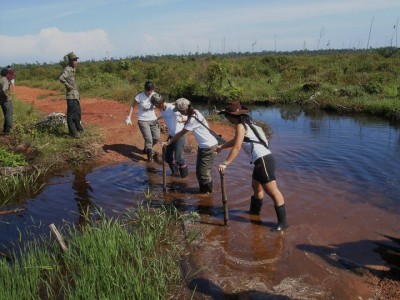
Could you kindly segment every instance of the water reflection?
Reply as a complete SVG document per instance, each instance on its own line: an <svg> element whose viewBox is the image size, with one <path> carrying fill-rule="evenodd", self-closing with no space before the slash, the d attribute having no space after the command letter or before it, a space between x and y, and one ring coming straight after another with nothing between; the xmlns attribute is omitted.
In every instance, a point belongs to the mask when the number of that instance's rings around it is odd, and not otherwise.
<svg viewBox="0 0 400 300"><path fill-rule="evenodd" d="M91 199L90 192L94 191L89 182L86 178L86 172L79 170L75 170L73 174L74 178L71 188L75 190L75 200L77 203L79 217L78 224L83 225L90 221L90 211L94 206Z"/></svg>
<svg viewBox="0 0 400 300"><path fill-rule="evenodd" d="M359 263L370 262L379 263L379 256L374 251L374 243L361 241L379 241L382 237L381 232L395 237L399 233L400 193L400 130L383 120L364 116L346 117L302 110L298 107L260 107L252 108L252 119L268 122L274 133L270 143L277 162L276 170L280 186L285 195L290 226L286 234L273 234L268 230L276 223L274 209L266 200L260 216L254 217L244 213L248 209L251 192L250 180L252 169L245 154L241 152L226 174L226 181L230 226L223 227L223 212L219 182L215 183L215 194L201 195L194 193L198 188L194 172L189 169L189 177L185 179L167 176L167 191L163 191L162 165L157 162L147 164L133 161L112 165L99 166L92 169L68 171L52 178L40 194L30 199L21 199L18 203L26 209L22 214L0 216L0 246L19 239L19 233L28 227L40 233L52 222L59 226L65 220L80 224L85 223L89 214L100 208L107 214L117 215L127 208L136 207L147 200L150 192L153 205L172 205L181 211L196 212L202 216L199 225L205 230L194 254L198 267L213 271L215 276L198 277L192 284L202 283L207 287L202 291L207 295L242 295L241 292L226 293L224 288L247 285L249 290L259 289L260 283L267 285L278 285L285 277L295 278L306 274L313 285L335 282L341 288L346 285L336 280L355 280L330 261L329 253L333 249L339 249L343 258ZM140 149L118 144L105 146L104 150L116 152L141 161ZM188 165L195 165L196 156L192 153L187 155ZM215 166L224 160L225 155L217 155ZM220 178L216 166L212 177ZM362 247L362 258L357 251Z"/></svg>

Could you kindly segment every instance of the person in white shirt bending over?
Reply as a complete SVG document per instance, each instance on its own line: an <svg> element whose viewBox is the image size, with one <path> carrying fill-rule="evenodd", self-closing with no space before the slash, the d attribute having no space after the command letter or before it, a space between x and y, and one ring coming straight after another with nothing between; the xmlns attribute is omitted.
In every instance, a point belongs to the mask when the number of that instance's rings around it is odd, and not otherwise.
<svg viewBox="0 0 400 300"><path fill-rule="evenodd" d="M216 154L215 150L216 150L218 143L217 139L209 131L207 122L203 115L197 110L192 107L190 101L184 98L181 98L175 101L175 111L179 111L182 115L187 116L187 120L184 124L184 128L171 139L168 141L163 143L163 145L168 145L173 143L185 135L189 130L193 133L198 145L196 164L196 176L199 183L200 193L212 193L213 189L213 183L211 174L211 170Z"/></svg>
<svg viewBox="0 0 400 300"><path fill-rule="evenodd" d="M168 130L169 135L167 140L171 139L179 132L183 129L184 123L188 118L175 110L175 105L171 103L166 103L165 98L157 93L154 93L151 97L151 102L154 106L160 110L160 115L159 119L164 119L165 124ZM188 176L188 169L185 160L183 156L185 143L186 141L186 137L185 135L180 138L174 142L166 146L165 153L165 160L168 164L172 172L172 175L177 175L179 174L182 179Z"/></svg>

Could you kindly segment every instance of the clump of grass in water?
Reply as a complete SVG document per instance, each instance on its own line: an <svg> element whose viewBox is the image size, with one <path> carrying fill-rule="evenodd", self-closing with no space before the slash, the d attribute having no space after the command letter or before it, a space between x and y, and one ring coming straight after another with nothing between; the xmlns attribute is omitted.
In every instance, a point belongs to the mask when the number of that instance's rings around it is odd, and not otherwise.
<svg viewBox="0 0 400 300"><path fill-rule="evenodd" d="M21 193L30 195L36 193L45 185L42 179L46 173L48 169L38 169L28 174L27 172L17 173L7 176L0 176L0 207L4 206L13 199L16 195Z"/></svg>
<svg viewBox="0 0 400 300"><path fill-rule="evenodd" d="M182 249L172 233L171 229L180 218L176 210L171 212L164 209L153 210L148 206L143 206L134 211L128 211L125 216L120 219L113 219L101 218L99 222L78 229L73 225L65 227L62 231L66 237L68 252L62 253L57 244L53 242L35 241L19 253L19 260L14 254L14 263L9 263L0 259L0 293L7 299L35 299L43 297L53 299L61 295L73 299L158 299L168 297L180 281L179 257Z"/></svg>

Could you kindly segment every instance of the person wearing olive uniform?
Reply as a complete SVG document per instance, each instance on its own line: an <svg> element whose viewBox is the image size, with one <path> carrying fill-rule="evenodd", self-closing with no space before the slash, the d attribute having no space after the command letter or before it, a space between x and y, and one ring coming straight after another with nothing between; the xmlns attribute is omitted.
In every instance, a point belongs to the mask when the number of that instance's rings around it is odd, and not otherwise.
<svg viewBox="0 0 400 300"><path fill-rule="evenodd" d="M64 85L66 89L67 111L67 122L69 134L72 138L79 138L78 132L83 132L83 128L81 124L81 117L80 96L77 83L75 76L76 67L77 67L79 58L73 52L68 55L68 60L69 64L64 69L59 78L60 82Z"/></svg>

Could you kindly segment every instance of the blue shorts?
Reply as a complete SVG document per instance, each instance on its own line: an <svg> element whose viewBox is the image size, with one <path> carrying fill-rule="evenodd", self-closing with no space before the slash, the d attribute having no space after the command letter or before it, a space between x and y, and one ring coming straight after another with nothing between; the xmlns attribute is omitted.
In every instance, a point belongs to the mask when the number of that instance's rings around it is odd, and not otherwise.
<svg viewBox="0 0 400 300"><path fill-rule="evenodd" d="M258 158L254 163L254 167L252 177L253 180L260 182L261 184L265 184L274 180L276 180L275 173L275 162L274 158L272 154L268 154L268 155Z"/></svg>

